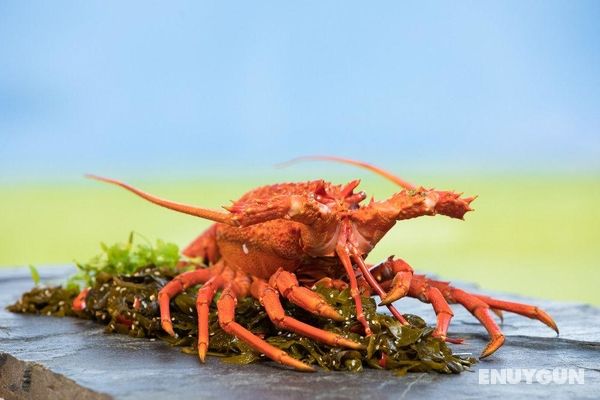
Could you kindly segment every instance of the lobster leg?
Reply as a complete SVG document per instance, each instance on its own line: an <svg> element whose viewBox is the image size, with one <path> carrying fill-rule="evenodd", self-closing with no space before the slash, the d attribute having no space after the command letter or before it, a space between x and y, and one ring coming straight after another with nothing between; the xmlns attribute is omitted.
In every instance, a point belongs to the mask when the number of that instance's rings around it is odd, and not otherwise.
<svg viewBox="0 0 600 400"><path fill-rule="evenodd" d="M385 232L393 227L395 221L410 219L425 216L432 216L438 214L444 215L458 219L464 219L464 215L468 212L472 210L470 206L475 197L469 197L461 198L459 194L447 191L430 190L419 188L418 189L409 191L404 190L395 194L388 199L383 201L373 202L355 211L352 215L352 219L356 221L361 225L366 226L377 227L377 231Z"/></svg>
<svg viewBox="0 0 600 400"><path fill-rule="evenodd" d="M346 273L350 282L350 292L355 304L357 315L357 319L364 328L366 336L370 336L372 333L364 314L360 292L358 286L358 282L351 263L350 257L346 248L341 245L336 246L336 251L346 271ZM368 275L364 277L368 279ZM372 283L367 281L369 285Z"/></svg>
<svg viewBox="0 0 600 400"><path fill-rule="evenodd" d="M204 362L208 348L209 340L209 309L216 291L224 285L224 278L220 275L215 275L214 277L207 281L197 294L196 307L198 318L198 343L197 348L199 357L202 362Z"/></svg>
<svg viewBox="0 0 600 400"><path fill-rule="evenodd" d="M448 303L457 303L462 305L481 322L490 335L490 341L479 358L484 358L494 353L504 342L505 338L500 329L491 317L490 311L502 318L502 311L513 312L542 322L558 333L558 327L552 318L543 310L534 306L495 299L488 296L469 293L453 287L447 282L432 280L422 275L414 275L411 281L408 296L417 298L422 301L431 303L438 318L435 335L451 342L459 343L463 340L451 339L446 337L448 326L453 315ZM371 270L378 280L385 279L380 283L385 289L392 286L390 274L380 269L383 263Z"/></svg>
<svg viewBox="0 0 600 400"><path fill-rule="evenodd" d="M89 293L90 287L85 287L87 288L82 289L78 295L75 298L72 303L72 307L73 311L79 312L85 310L86 306L86 302L88 293Z"/></svg>
<svg viewBox="0 0 600 400"><path fill-rule="evenodd" d="M448 303L439 289L428 284L428 280L424 276L417 275L411 282L408 294L411 297L417 298L422 301L431 304L437 316L437 323L433 336L446 340L448 328L451 320L454 315ZM452 339L451 341L457 342L462 342L462 340Z"/></svg>
<svg viewBox="0 0 600 400"><path fill-rule="evenodd" d="M276 289L270 286L264 281L259 279L255 279L251 288L252 295L264 306L267 313L272 322L279 328L291 331L334 347L341 346L353 349L362 349L364 346L351 340L324 330L311 326L291 317L286 315L277 293Z"/></svg>
<svg viewBox="0 0 600 400"><path fill-rule="evenodd" d="M295 275L280 268L271 277L269 281L270 285L275 288L285 297L293 303L306 310L312 313L320 316L338 321L342 321L344 318L318 294L305 287L301 287Z"/></svg>
<svg viewBox="0 0 600 400"><path fill-rule="evenodd" d="M222 292L217 304L219 322L223 330L245 342L271 359L281 364L289 366L301 371L310 372L315 371L312 367L290 356L284 351L277 348L271 345L240 325L235 320L235 308L237 301L233 288L229 284Z"/></svg>
<svg viewBox="0 0 600 400"><path fill-rule="evenodd" d="M490 308L490 312L491 311L499 318L501 325L504 321L504 316L502 310L494 308Z"/></svg>
<svg viewBox="0 0 600 400"><path fill-rule="evenodd" d="M499 300L483 295L471 294L467 293L466 295L486 304L493 313L502 315L502 310L519 314L529 318L536 319L545 324L558 333L560 333L555 322L550 316L550 315L540 308L533 306L524 304ZM456 294L458 291L460 297L465 298L460 292L465 293L464 291L455 288L445 282L430 280L430 284L437 287L443 293L445 298L450 302L455 301L461 303L456 298Z"/></svg>
<svg viewBox="0 0 600 400"><path fill-rule="evenodd" d="M217 262L220 256L216 241L216 231L217 225L213 224L189 244L182 252L183 255L190 258L201 258L206 265L213 264ZM182 262L180 266L184 266L188 263Z"/></svg>
<svg viewBox="0 0 600 400"><path fill-rule="evenodd" d="M367 284L369 288L375 290L378 295L382 298L386 297L384 290L376 279L371 273L371 272L360 255L355 252L351 255L359 267L363 275L362 277ZM404 325L408 324L408 321L404 317L390 302L386 306L392 314L400 323Z"/></svg>
<svg viewBox="0 0 600 400"><path fill-rule="evenodd" d="M501 347L505 339L503 334L498 326L492 318L489 312L490 306L475 296L464 291L451 286L446 282L435 281L427 278L422 275L414 275L411 284L408 295L419 299L422 301L431 303L438 318L436 329L434 333L448 341L459 343L463 341L459 340L446 338L446 335L449 323L453 315L448 303L457 303L462 305L473 315L478 319L488 332L490 340L479 357L482 358L488 357Z"/></svg>
<svg viewBox="0 0 600 400"><path fill-rule="evenodd" d="M499 327L492 318L489 312L489 305L478 298L460 289L455 288L448 286L448 292L444 294L448 301L459 303L464 306L467 310L477 318L486 329L490 337L490 340L484 349L479 358L484 358L489 356L494 353L497 349L503 345L505 338Z"/></svg>
<svg viewBox="0 0 600 400"><path fill-rule="evenodd" d="M473 295L483 301L491 307L492 311L496 313L501 319L501 310L502 310L518 314L533 319L537 319L551 328L558 334L559 330L556 324L549 314L543 310L535 306L519 303L499 300L483 295Z"/></svg>
<svg viewBox="0 0 600 400"><path fill-rule="evenodd" d="M169 335L174 336L175 334L172 325L169 305L171 298L182 292L189 287L197 284L205 282L211 278L213 274L213 268L209 269L200 269L183 273L177 276L163 287L158 294L158 298L161 316L161 323L162 327Z"/></svg>
<svg viewBox="0 0 600 400"><path fill-rule="evenodd" d="M370 272L378 282L382 282L391 280L390 288L385 297L381 299L381 305L387 305L403 297L408 293L413 275L413 269L407 263L400 259L393 259L393 257L389 257L386 261L370 269Z"/></svg>
<svg viewBox="0 0 600 400"><path fill-rule="evenodd" d="M460 304L468 310L472 315L476 317L488 332L490 340L482 352L480 358L488 357L501 347L505 340L504 335L489 313L491 307L482 300L475 296L460 289L452 287L448 282L437 281L429 279L422 275L416 275L413 277L414 289L411 283L411 289L418 299L423 290L429 287L435 287L440 291L448 303L456 303Z"/></svg>

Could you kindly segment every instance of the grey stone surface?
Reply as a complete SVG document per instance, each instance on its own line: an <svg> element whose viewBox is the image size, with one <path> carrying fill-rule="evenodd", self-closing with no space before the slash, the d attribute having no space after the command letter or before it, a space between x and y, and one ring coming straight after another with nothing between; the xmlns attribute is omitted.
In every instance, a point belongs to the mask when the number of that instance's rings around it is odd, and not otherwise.
<svg viewBox="0 0 600 400"><path fill-rule="evenodd" d="M103 326L92 322L68 318L41 317L8 313L4 308L32 286L28 269L1 269L0 274L0 353L7 353L21 361L38 363L52 372L63 375L85 388L120 399L198 398L207 399L321 399L368 398L372 399L433 398L453 399L488 398L600 398L600 310L592 306L527 299L509 295L501 295L506 299L531 302L543 307L554 317L561 330L561 337L539 322L515 315L506 314L502 328L507 336L506 344L492 357L477 364L471 372L449 376L445 375L414 373L400 378L387 371L367 370L359 374L322 371L310 374L291 371L270 363L242 366L227 365L212 356L204 366L197 359L161 342L103 333ZM504 368L584 368L584 384L567 385L534 383L479 385L479 370ZM455 305L455 317L451 326L451 335L466 338L466 344L452 346L456 352L478 355L486 342L485 330L466 312ZM399 310L424 316L430 323L434 322L434 315L429 306L409 298L396 303ZM43 282L61 282L71 269L70 268L40 268ZM25 393L24 398L37 398L31 393ZM19 385L25 379L32 380L31 375L14 384ZM461 285L475 291L473 286ZM0 392L0 397L10 397Z"/></svg>
<svg viewBox="0 0 600 400"><path fill-rule="evenodd" d="M0 396L5 396L5 400L22 399L59 400L64 399L93 400L107 400L111 398L110 396L96 392L82 386L60 374L55 373L43 366L36 363L23 361L19 360L7 353L0 353Z"/></svg>

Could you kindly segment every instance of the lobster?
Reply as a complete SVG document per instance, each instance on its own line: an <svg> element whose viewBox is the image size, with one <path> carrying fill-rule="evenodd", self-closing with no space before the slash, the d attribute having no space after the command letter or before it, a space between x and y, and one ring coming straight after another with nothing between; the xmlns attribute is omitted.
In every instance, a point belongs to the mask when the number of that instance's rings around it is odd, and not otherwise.
<svg viewBox="0 0 600 400"><path fill-rule="evenodd" d="M218 321L223 330L245 342L274 361L301 371L314 371L311 367L268 343L235 321L236 300L250 295L258 300L275 326L313 339L332 346L360 349L363 345L344 337L307 324L285 313L280 296L313 314L338 321L342 319L340 313L309 287L317 283L337 288L349 288L356 310L356 317L366 336L372 333L362 310L361 295L377 294L400 324L407 324L406 318L392 305L397 300L409 296L431 304L438 320L433 335L448 342L460 343L462 339L448 338L447 333L453 312L448 304L457 303L465 307L487 329L489 340L479 358L488 357L504 344L505 337L490 313L512 312L538 320L558 332L557 326L549 314L535 306L496 299L488 296L470 293L444 282L417 275L406 261L392 256L375 267L366 263L365 258L397 221L440 214L457 219L463 219L475 197L464 197L451 191L442 191L417 187L384 170L369 164L339 157L315 156L306 158L336 161L362 167L385 177L403 188L386 200L363 203L368 195L356 189L361 181L355 180L343 185L337 185L321 179L307 182L274 184L253 189L222 211L193 206L159 198L120 181L92 175L87 177L120 186L150 202L172 210L215 222L181 252L185 257L202 259L208 266L179 274L162 288L158 295L162 329L175 337L169 309L171 299L189 287L201 285L197 293L196 310L198 318L197 352L201 362L205 361L209 340L209 308L217 291L222 290L217 302Z"/></svg>

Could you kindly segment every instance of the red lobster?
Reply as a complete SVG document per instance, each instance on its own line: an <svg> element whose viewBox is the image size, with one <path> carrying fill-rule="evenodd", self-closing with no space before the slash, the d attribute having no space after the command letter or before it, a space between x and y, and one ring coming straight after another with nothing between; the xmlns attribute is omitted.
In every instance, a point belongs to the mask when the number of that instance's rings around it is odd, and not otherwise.
<svg viewBox="0 0 600 400"><path fill-rule="evenodd" d="M356 307L356 316L367 336L372 333L362 310L361 293L375 293L401 323L408 323L391 303L407 295L431 304L437 316L437 323L433 335L448 341L461 342L447 337L448 326L453 315L449 303L459 303L474 315L487 330L490 338L480 357L491 356L505 341L504 335L490 315L490 311L500 314L504 310L539 320L558 332L558 328L550 316L538 307L495 299L487 296L472 294L440 281L414 274L412 268L403 260L391 257L375 267L365 264L365 258L379 241L398 221L428 215L440 214L462 220L475 197L462 198L457 193L416 187L386 171L365 163L336 157L308 157L343 162L363 167L390 179L404 189L385 200L361 204L367 197L364 192L354 192L360 181L354 180L344 185L337 185L321 180L263 186L250 191L222 212L161 199L117 180L94 176L90 178L118 185L155 204L216 222L182 251L186 257L201 257L211 266L180 274L162 288L158 296L163 330L175 336L170 315L170 300L188 287L203 284L197 293L198 335L198 356L204 362L209 342L209 307L216 292L222 290L217 306L219 323L226 332L239 338L274 361L304 371L313 371L312 367L297 360L258 337L235 321L236 299L251 295L260 301L272 322L279 327L330 345L359 349L361 344L304 323L286 314L280 301L280 295L302 308L317 315L335 320L343 318L339 313L309 287L318 281L339 289L348 285Z"/></svg>

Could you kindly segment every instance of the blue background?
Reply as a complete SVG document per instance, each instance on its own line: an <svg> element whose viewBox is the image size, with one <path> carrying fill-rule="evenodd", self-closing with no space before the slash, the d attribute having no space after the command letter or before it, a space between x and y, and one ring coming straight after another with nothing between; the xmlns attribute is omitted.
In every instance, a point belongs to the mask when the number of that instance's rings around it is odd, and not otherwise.
<svg viewBox="0 0 600 400"><path fill-rule="evenodd" d="M600 169L600 1L434 2L425 4L392 2L363 3L341 2L198 2L161 4L157 2L4 2L0 3L0 180L79 180L82 172L144 176L193 176L223 173L247 173L299 155L321 153L354 157L396 168L440 171L596 171Z"/></svg>

